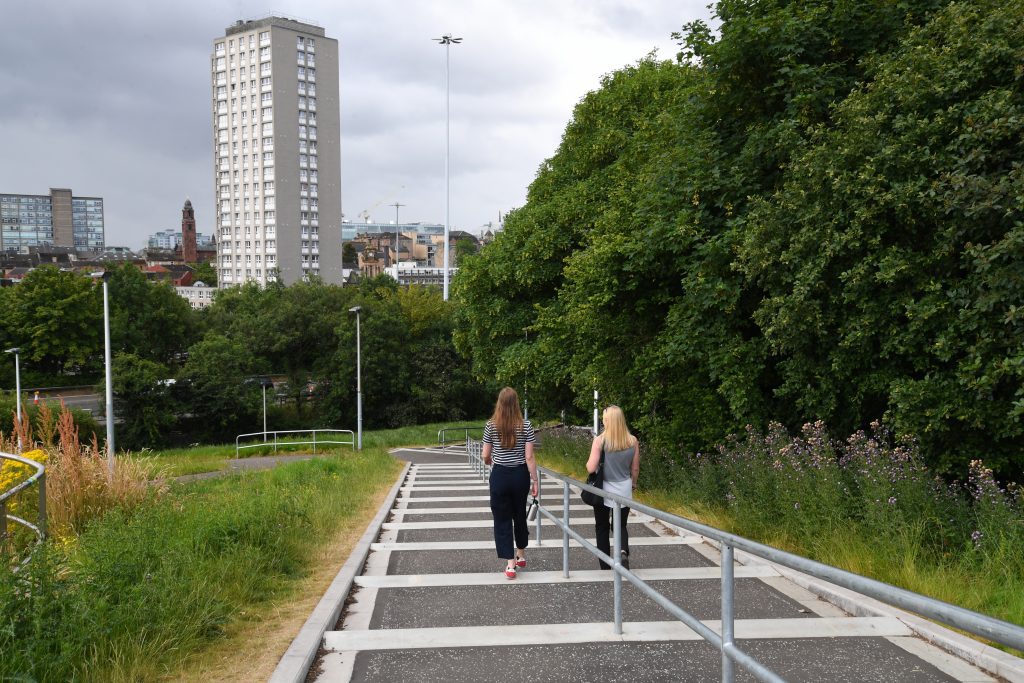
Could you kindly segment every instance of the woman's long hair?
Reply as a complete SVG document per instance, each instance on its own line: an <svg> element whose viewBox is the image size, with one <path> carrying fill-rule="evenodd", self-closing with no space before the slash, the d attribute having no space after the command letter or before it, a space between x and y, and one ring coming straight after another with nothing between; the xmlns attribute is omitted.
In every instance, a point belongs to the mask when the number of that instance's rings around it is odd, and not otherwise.
<svg viewBox="0 0 1024 683"><path fill-rule="evenodd" d="M628 429L623 411L617 405L610 405L604 409L602 418L604 424L603 439L607 451L617 451L624 450L633 446L635 439Z"/></svg>
<svg viewBox="0 0 1024 683"><path fill-rule="evenodd" d="M508 386L500 391L491 420L494 424L499 437L502 448L509 449L516 446L518 432L522 429L524 422L516 391Z"/></svg>

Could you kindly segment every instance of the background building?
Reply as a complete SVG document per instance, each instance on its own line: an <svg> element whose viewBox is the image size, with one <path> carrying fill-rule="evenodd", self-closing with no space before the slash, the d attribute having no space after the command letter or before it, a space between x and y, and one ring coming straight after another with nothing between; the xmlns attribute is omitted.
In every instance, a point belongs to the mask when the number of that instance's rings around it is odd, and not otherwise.
<svg viewBox="0 0 1024 683"><path fill-rule="evenodd" d="M19 251L36 246L52 246L69 247L79 251L102 252L105 247L103 199L98 197L74 197L70 189L51 188L50 195L0 194L0 251Z"/></svg>
<svg viewBox="0 0 1024 683"><path fill-rule="evenodd" d="M147 238L147 247L154 249L173 250L180 247L182 243L182 235L181 231L166 230L154 233ZM213 238L212 236L197 232L196 235L196 241L197 247L209 246L213 245Z"/></svg>
<svg viewBox="0 0 1024 683"><path fill-rule="evenodd" d="M211 60L214 133L218 284L223 288L249 281L264 283L279 279L288 284L314 274L333 284L342 281L340 144L338 48L336 40L326 37L323 28L277 16L253 21L238 21L215 41Z"/></svg>

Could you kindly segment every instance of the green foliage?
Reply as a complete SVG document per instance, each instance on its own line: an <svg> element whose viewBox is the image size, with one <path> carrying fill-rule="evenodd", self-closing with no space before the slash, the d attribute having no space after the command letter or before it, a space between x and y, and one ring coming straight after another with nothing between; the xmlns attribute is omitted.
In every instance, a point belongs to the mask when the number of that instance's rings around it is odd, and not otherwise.
<svg viewBox="0 0 1024 683"><path fill-rule="evenodd" d="M97 359L96 351L102 344L102 312L102 295L100 289L89 278L48 266L35 269L5 295L4 325L9 345L22 347L21 358L22 362L38 370L51 374L72 373L93 370Z"/></svg>
<svg viewBox="0 0 1024 683"><path fill-rule="evenodd" d="M240 431L245 423L253 424L260 409L261 394L257 384L244 382L253 372L253 359L241 343L212 332L189 349L189 357L180 374L180 395L184 409L190 417L188 431L198 441L221 441L231 438Z"/></svg>
<svg viewBox="0 0 1024 683"><path fill-rule="evenodd" d="M193 266L193 282L202 282L207 285L213 287L217 287L217 273L212 262L201 262Z"/></svg>
<svg viewBox="0 0 1024 683"><path fill-rule="evenodd" d="M948 486L924 465L919 445L911 439L897 439L875 423L869 432L858 431L844 441L833 440L821 422L806 425L795 435L776 423L763 432L751 428L712 451L683 456L643 443L638 498L661 508L655 501L670 501L670 506L685 505L687 518L711 517L709 523L734 533L1015 623L1024 621L1024 606L1018 597L1024 586L1024 501L1019 490L1007 491L996 483L991 470L972 462L968 481ZM545 434L538 458L541 464L580 477L589 451L589 438Z"/></svg>
<svg viewBox="0 0 1024 683"><path fill-rule="evenodd" d="M397 463L382 450L291 464L270 472L197 484L133 512L115 512L94 523L73 545L63 548L47 545L19 575L11 574L4 563L0 575L0 680L154 680L177 670L182 659L210 645L241 612L259 610L276 597L284 596L305 572L316 549L339 528L357 518L370 500L393 481Z"/></svg>
<svg viewBox="0 0 1024 683"><path fill-rule="evenodd" d="M44 422L44 417L41 413L40 408L32 402L31 397L26 395L22 397L22 410L31 423L34 438L44 441L47 435L51 436L57 434L57 422L60 412L57 406L52 409L49 416L49 422ZM90 443L94 434L99 435L102 441L103 434L99 425L91 413L77 408L68 408L79 435L79 439L82 444ZM17 409L16 399L12 391L10 396L0 396L0 434L9 435L13 433L13 427Z"/></svg>
<svg viewBox="0 0 1024 683"><path fill-rule="evenodd" d="M114 350L132 354L144 359L166 364L172 361L187 348L190 329L193 322L193 312L188 303L178 295L170 284L150 282L138 268L131 264L123 264L112 272L108 285L111 304L110 319L112 345Z"/></svg>
<svg viewBox="0 0 1024 683"><path fill-rule="evenodd" d="M131 354L119 353L113 358L112 367L114 402L114 413L121 421L116 433L116 444L126 450L136 450L152 446L160 442L163 433L172 427L175 421L176 406L171 393L170 374L166 366Z"/></svg>
<svg viewBox="0 0 1024 683"><path fill-rule="evenodd" d="M803 414L818 415L841 428L852 428L884 412L900 431L917 434L942 469L963 472L968 459L980 457L1008 474L1021 466L1014 463L1024 439L1023 324L1015 312L1024 301L1022 260L1021 132L1024 110L1020 89L1024 11L1020 3L955 3L890 53L871 60L872 80L836 107L834 126L816 128L776 194L754 203L740 255L743 270L763 289L763 299L754 315L779 363L779 393L795 403Z"/></svg>
<svg viewBox="0 0 1024 683"><path fill-rule="evenodd" d="M677 35L682 48L677 64L646 59L605 78L600 89L581 100L555 155L541 166L524 206L508 215L504 231L456 274L452 289L459 306L455 345L472 360L475 375L530 389L542 404L587 410L594 387L606 401L619 403L646 438L703 451L746 426L777 420L792 428L820 418L841 431L854 431L883 416L903 433L919 434L924 454L940 471L964 473L970 458L982 457L1006 477L1018 472L1024 438L1020 311L1022 305L1020 173L1022 2L816 1L797 3L725 0L714 7L721 24L718 36L698 22Z"/></svg>

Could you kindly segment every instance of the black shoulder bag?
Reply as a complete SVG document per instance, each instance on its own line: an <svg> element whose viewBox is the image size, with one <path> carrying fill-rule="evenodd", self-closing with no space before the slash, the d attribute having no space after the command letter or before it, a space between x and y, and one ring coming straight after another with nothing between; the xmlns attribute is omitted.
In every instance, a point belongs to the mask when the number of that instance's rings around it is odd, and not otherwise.
<svg viewBox="0 0 1024 683"><path fill-rule="evenodd" d="M588 475L586 482L587 485L592 486L599 489L603 487L603 469L605 457L604 443L602 439L602 444L599 463L596 470ZM603 498L598 495L584 489L581 493L581 498L586 505L595 506L603 505Z"/></svg>

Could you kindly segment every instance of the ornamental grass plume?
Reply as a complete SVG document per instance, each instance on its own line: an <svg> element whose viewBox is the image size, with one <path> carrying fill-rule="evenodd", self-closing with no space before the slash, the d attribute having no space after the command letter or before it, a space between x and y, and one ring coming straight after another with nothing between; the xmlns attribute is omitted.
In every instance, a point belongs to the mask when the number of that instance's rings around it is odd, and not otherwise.
<svg viewBox="0 0 1024 683"><path fill-rule="evenodd" d="M90 444L84 446L80 443L78 429L69 410L63 406L57 421L58 443L51 447L50 466L47 473L47 501L50 533L59 538L78 534L93 520L115 507L133 508L167 491L167 482L162 477L150 482L146 468L128 453L114 459L113 474L94 433Z"/></svg>

